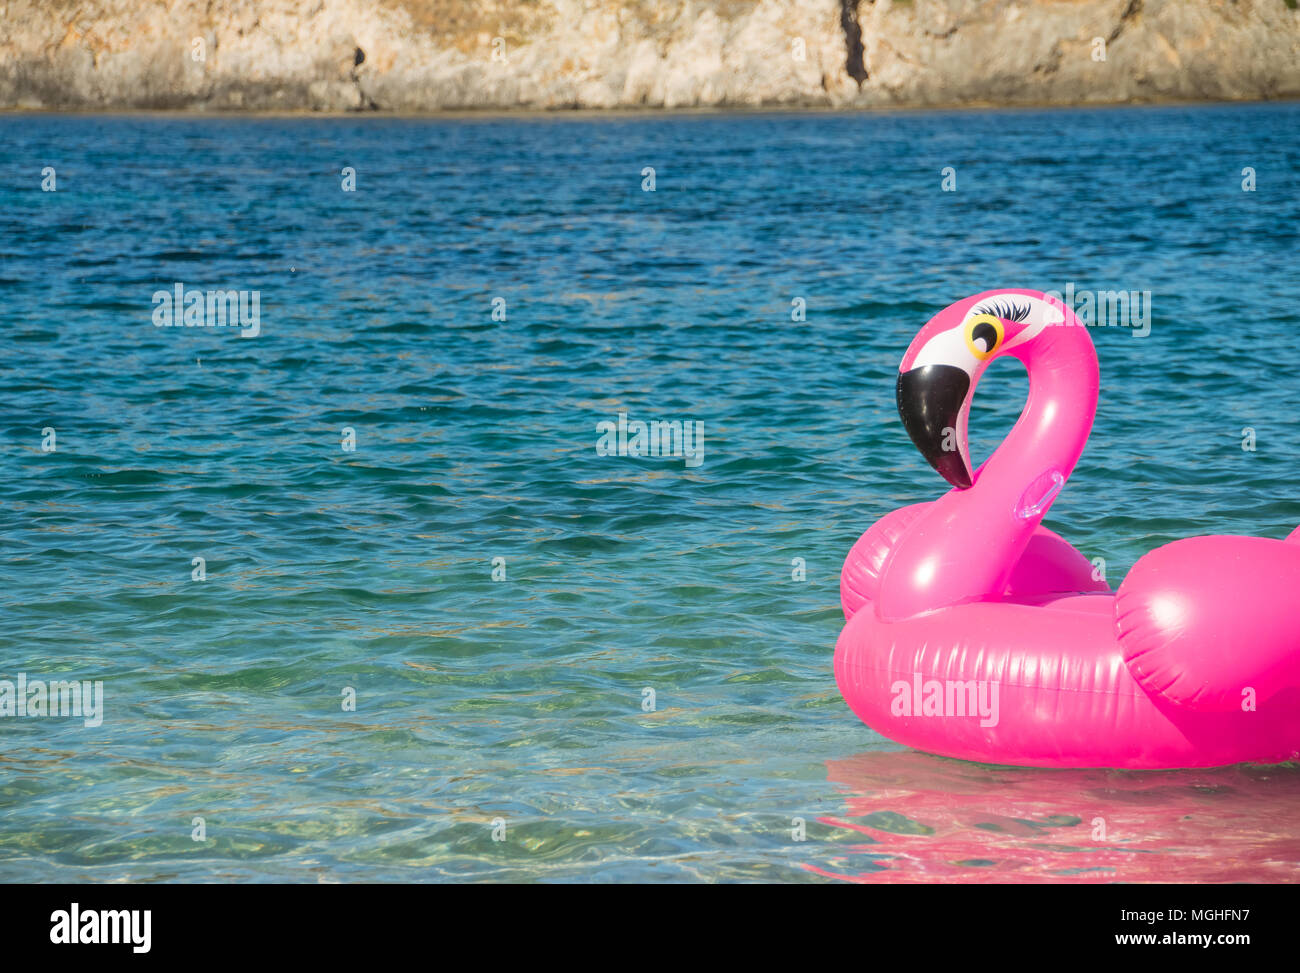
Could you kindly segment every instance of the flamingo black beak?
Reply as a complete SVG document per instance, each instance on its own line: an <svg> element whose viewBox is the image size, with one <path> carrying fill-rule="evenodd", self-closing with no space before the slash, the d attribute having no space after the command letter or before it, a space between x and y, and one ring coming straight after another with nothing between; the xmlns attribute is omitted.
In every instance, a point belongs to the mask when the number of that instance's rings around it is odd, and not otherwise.
<svg viewBox="0 0 1300 973"><path fill-rule="evenodd" d="M972 485L972 474L958 446L957 422L971 385L970 375L962 369L951 365L930 364L900 374L897 385L897 405L905 428L913 442L930 465L955 487L965 489Z"/></svg>

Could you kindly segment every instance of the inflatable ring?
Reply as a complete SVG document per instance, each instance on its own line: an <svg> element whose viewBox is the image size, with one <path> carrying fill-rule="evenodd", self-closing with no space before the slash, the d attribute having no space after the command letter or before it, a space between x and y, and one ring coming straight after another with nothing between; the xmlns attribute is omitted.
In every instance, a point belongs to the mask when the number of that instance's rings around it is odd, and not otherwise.
<svg viewBox="0 0 1300 973"><path fill-rule="evenodd" d="M1244 536L1206 536L1176 541L1142 556L1115 593L1094 577L1090 561L1040 522L1073 471L1093 424L1099 389L1098 361L1088 330L1063 303L1036 290L997 290L957 302L934 316L913 340L900 365L896 397L904 427L923 456L954 488L937 500L898 509L874 524L850 550L840 581L846 622L835 651L835 679L848 705L867 725L893 740L930 753L980 762L1045 767L1175 768L1300 759L1300 529L1284 541ZM971 398L985 368L1003 354L1020 358L1029 376L1025 409L1006 439L979 469L971 470L966 433Z"/></svg>

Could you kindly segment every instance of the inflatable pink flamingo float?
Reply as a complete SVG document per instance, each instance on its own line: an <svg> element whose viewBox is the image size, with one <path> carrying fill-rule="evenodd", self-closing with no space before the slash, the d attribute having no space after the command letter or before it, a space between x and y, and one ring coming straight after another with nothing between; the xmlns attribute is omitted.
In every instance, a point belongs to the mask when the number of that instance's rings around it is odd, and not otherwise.
<svg viewBox="0 0 1300 973"><path fill-rule="evenodd" d="M1073 470L1093 424L1099 388L1098 360L1087 330L1063 303L1033 290L997 290L958 301L930 319L902 358L896 396L904 427L927 460L954 488L937 500L897 509L873 525L851 549L841 576L841 597L847 621L834 653L837 684L853 711L873 729L901 743L931 753L974 761L1041 767L1177 768L1300 760L1300 529L1285 541L1241 536L1205 536L1175 541L1141 557L1115 593L1094 578L1090 561L1040 522ZM971 471L966 434L971 398L986 367L1004 353L1021 359L1030 377L1027 404L1007 438L979 469Z"/></svg>

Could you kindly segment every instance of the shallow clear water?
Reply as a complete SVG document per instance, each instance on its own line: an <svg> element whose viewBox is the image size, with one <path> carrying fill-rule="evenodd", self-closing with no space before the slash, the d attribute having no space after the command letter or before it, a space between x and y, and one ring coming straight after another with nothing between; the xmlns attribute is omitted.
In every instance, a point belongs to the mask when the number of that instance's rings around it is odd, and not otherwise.
<svg viewBox="0 0 1300 973"><path fill-rule="evenodd" d="M902 751L861 724L838 697L830 665L839 626L838 568L852 543L878 516L946 489L909 443L894 412L894 372L911 336L938 309L975 291L1002 286L1151 291L1151 329L1095 328L1104 388L1090 446L1047 523L1105 565L1111 585L1151 546L1207 531L1283 536L1300 522L1296 249L1300 210L1300 105L1043 112L424 120L0 117L0 283L6 338L0 351L0 678L103 680L105 719L0 718L0 880L998 880L1295 879L1300 858L1300 768L1141 773L1008 771ZM152 325L152 294L175 285L260 291L261 335ZM704 462L597 455L597 423L620 414L702 422ZM1024 401L1024 372L1000 363L982 383L971 428L977 459L993 449ZM357 192L341 191L342 167L356 168ZM54 167L57 191L41 192L42 167ZM957 191L941 191L943 167L955 167ZM792 299L806 300L806 322L791 321Z"/></svg>

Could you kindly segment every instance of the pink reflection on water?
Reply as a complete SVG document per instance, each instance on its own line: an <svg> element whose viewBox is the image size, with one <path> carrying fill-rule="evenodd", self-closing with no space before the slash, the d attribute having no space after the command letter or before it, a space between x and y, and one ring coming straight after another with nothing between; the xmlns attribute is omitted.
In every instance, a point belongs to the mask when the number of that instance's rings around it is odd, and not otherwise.
<svg viewBox="0 0 1300 973"><path fill-rule="evenodd" d="M867 753L827 763L829 780L842 788L847 806L843 816L819 818L820 823L863 837L862 843L846 842L829 867L803 866L820 875L861 883L1210 882L1297 882L1300 874L1300 769L1295 765L1156 772L1020 769L974 764L908 751Z"/></svg>

